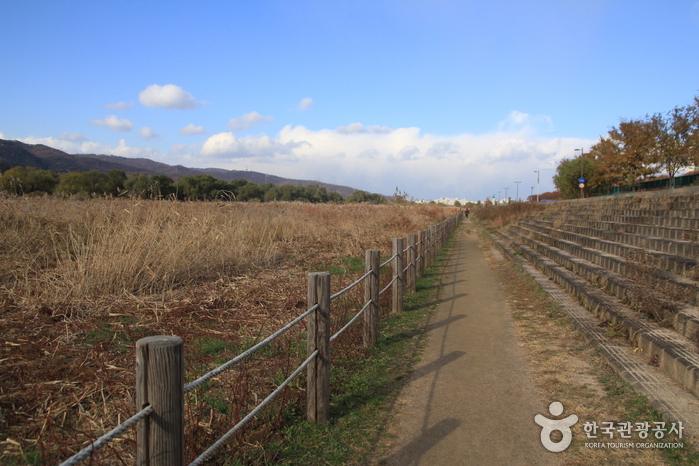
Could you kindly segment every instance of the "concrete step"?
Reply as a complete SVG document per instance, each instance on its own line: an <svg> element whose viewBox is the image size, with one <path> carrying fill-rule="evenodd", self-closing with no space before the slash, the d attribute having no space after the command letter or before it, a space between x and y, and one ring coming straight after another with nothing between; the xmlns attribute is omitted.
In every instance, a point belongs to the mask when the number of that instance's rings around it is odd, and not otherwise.
<svg viewBox="0 0 699 466"><path fill-rule="evenodd" d="M537 268L518 255L501 240L492 238L513 261L517 263L562 307L585 338L597 347L613 369L639 392L646 395L656 410L662 413L667 422L681 421L690 431L699 432L699 399L691 393L685 390L658 368L648 363L648 357L640 351L635 350L625 341L609 338L607 330L599 319L577 302Z"/></svg>
<svg viewBox="0 0 699 466"><path fill-rule="evenodd" d="M540 253L550 249L553 254L557 249L566 252L630 279L637 279L643 276L646 285L650 284L681 300L693 305L699 303L699 288L696 281L668 271L673 268L676 258L662 253L648 252L638 248L623 247L617 243L610 243L599 246L594 243L593 238L585 237L576 238L585 244L557 237L514 224L508 229L526 241L538 241L537 247ZM566 232L553 231L557 234Z"/></svg>
<svg viewBox="0 0 699 466"><path fill-rule="evenodd" d="M600 289L624 302L631 302L634 293L644 293L643 288L639 289L639 285L621 274L613 272L609 267L601 266L532 238L519 235L514 231L510 238L526 245L537 252L584 279ZM665 317L676 331L686 337L692 339L696 337L699 331L699 308L690 304L681 305L657 295L655 299L662 303ZM613 255L608 255L611 259L615 259Z"/></svg>
<svg viewBox="0 0 699 466"><path fill-rule="evenodd" d="M602 213L589 213L577 211L576 213L560 214L547 213L538 218L554 221L553 222L565 220L566 221L579 220L591 222L606 222L639 225L649 225L661 227L678 228L699 231L699 218L686 217L680 216L633 216L626 213L617 215L609 215Z"/></svg>
<svg viewBox="0 0 699 466"><path fill-rule="evenodd" d="M641 236L657 239L673 240L683 245L677 247L677 251L683 251L674 253L692 258L696 256L696 252L699 247L699 230L665 227L661 227L653 225L629 224L612 222L605 222L569 219L556 220L554 227L554 221L533 217L525 220L553 228L557 228L591 236L596 236L613 241L626 242L616 239L621 237L610 236L610 233L621 233L629 235L632 240L625 243L634 245L633 238Z"/></svg>
<svg viewBox="0 0 699 466"><path fill-rule="evenodd" d="M651 255L659 268L676 274L689 276L697 266L697 262L695 258L699 256L699 243L686 242L652 237L642 235L603 230L573 225L560 225L556 229L551 223L532 219L519 222L520 226L557 238L569 241L591 248L625 257L640 251L646 251Z"/></svg>
<svg viewBox="0 0 699 466"><path fill-rule="evenodd" d="M699 372L699 355L696 348L696 343L674 331L664 328L642 315L627 309L620 300L609 295L586 280L507 234L499 231L499 236L514 249L572 295L578 298L585 307L611 326L615 332L623 333L630 343L641 349L651 363L656 364L683 387L699 396L698 376Z"/></svg>

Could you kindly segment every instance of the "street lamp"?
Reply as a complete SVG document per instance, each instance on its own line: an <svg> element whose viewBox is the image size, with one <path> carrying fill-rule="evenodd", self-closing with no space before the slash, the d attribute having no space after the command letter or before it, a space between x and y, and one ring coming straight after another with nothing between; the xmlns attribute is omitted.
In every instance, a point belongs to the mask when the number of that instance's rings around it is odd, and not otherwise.
<svg viewBox="0 0 699 466"><path fill-rule="evenodd" d="M582 149L575 149L575 151L581 151L580 157L581 163L580 184L580 193L581 193L580 197L582 198L584 197L583 188L583 182L582 180L584 179L583 174L583 162L584 148L580 148Z"/></svg>
<svg viewBox="0 0 699 466"><path fill-rule="evenodd" d="M509 204L509 200L507 192L509 188L503 188L505 191L505 199L506 199L508 204Z"/></svg>
<svg viewBox="0 0 699 466"><path fill-rule="evenodd" d="M519 202L519 196L518 192L519 184L522 182L520 181L515 181L516 185L517 183L516 198L516 202Z"/></svg>
<svg viewBox="0 0 699 466"><path fill-rule="evenodd" d="M539 201L539 185L540 171L538 170L535 171L536 174L537 172L537 204Z"/></svg>

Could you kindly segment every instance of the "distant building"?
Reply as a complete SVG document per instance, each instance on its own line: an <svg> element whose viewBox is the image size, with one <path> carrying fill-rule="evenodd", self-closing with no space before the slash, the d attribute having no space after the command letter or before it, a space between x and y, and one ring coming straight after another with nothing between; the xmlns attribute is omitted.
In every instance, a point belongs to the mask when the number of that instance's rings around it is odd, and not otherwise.
<svg viewBox="0 0 699 466"><path fill-rule="evenodd" d="M420 203L427 203L434 202L434 203L447 205L454 206L457 201L463 206L470 202L466 199L462 199L454 198L442 197L444 198L439 198L432 201L426 200L420 200L415 202Z"/></svg>

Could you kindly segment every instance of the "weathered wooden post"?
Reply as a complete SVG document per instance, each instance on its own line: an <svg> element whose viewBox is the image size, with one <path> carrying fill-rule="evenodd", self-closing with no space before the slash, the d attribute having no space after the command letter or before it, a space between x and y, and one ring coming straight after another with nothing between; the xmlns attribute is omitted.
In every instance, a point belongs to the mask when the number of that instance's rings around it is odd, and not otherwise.
<svg viewBox="0 0 699 466"><path fill-rule="evenodd" d="M404 257L403 246L403 238L394 238L392 245L394 258L392 262L393 279L392 292L392 313L403 313L403 295L404 291L403 270Z"/></svg>
<svg viewBox="0 0 699 466"><path fill-rule="evenodd" d="M319 354L307 365L307 420L311 422L322 423L329 421L330 389L330 314L331 310L330 291L330 274L318 272L308 274L308 303L309 309L318 303L318 308L308 316L307 351L309 356L317 349Z"/></svg>
<svg viewBox="0 0 699 466"><path fill-rule="evenodd" d="M138 424L137 437L137 466L179 466L184 464L184 346L182 338L175 336L150 336L138 340L136 344L136 408L138 412L148 405L153 406L153 412Z"/></svg>
<svg viewBox="0 0 699 466"><path fill-rule="evenodd" d="M363 342L365 347L369 347L375 345L378 340L379 314L379 290L380 268L380 250L366 250L365 263L365 272L372 272L365 280L365 302L371 302L364 314L364 329Z"/></svg>
<svg viewBox="0 0 699 466"><path fill-rule="evenodd" d="M419 230L418 233L418 238L417 261L417 277L422 277L424 272L425 264L425 249L426 237L425 230Z"/></svg>
<svg viewBox="0 0 699 466"><path fill-rule="evenodd" d="M427 228L427 233L426 256L425 267L430 268L432 264L433 256L433 232L434 228L431 226Z"/></svg>
<svg viewBox="0 0 699 466"><path fill-rule="evenodd" d="M407 234L407 241L408 245L407 258L408 266L406 282L407 282L407 291L412 293L416 292L416 234Z"/></svg>

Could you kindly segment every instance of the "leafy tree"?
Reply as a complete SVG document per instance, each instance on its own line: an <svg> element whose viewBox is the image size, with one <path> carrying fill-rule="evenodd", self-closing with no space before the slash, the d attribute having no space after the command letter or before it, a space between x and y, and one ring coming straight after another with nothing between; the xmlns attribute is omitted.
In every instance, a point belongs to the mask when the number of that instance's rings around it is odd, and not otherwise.
<svg viewBox="0 0 699 466"><path fill-rule="evenodd" d="M149 189L153 197L158 198L164 198L170 196L176 192L174 181L169 177L165 175L155 175L149 178Z"/></svg>
<svg viewBox="0 0 699 466"><path fill-rule="evenodd" d="M583 174L586 180L586 186L583 194L586 196L592 196L604 193L604 181L600 174L599 163L589 154L571 159L563 159L558 166L553 181L558 191L563 199L570 199L579 198L581 193L579 186L579 180L581 172L581 164Z"/></svg>
<svg viewBox="0 0 699 466"><path fill-rule="evenodd" d="M149 178L147 174L135 173L129 178L124 182L124 188L130 197L134 198L138 198L145 199L149 198Z"/></svg>
<svg viewBox="0 0 699 466"><path fill-rule="evenodd" d="M83 185L83 178L81 172L70 172L61 175L59 182L55 189L55 193L68 195L73 194L77 194L82 192L87 193L88 191L87 187Z"/></svg>
<svg viewBox="0 0 699 466"><path fill-rule="evenodd" d="M264 200L264 193L260 186L254 183L250 182L239 189L238 200L243 201L248 201L256 199L259 200Z"/></svg>
<svg viewBox="0 0 699 466"><path fill-rule="evenodd" d="M123 170L116 169L112 169L106 173L107 179L106 183L107 193L114 195L119 195L123 190L125 186L124 184L127 180L127 176Z"/></svg>
<svg viewBox="0 0 699 466"><path fill-rule="evenodd" d="M326 202L338 203L343 202L343 198L340 193L335 192L331 192L329 193L328 194L328 201Z"/></svg>
<svg viewBox="0 0 699 466"><path fill-rule="evenodd" d="M100 172L96 170L90 170L82 173L83 181L88 188L88 192L92 194L102 195L108 193L110 189L109 183L109 179L106 174Z"/></svg>
<svg viewBox="0 0 699 466"><path fill-rule="evenodd" d="M613 127L606 137L602 137L599 142L592 147L589 155L597 161L600 174L604 183L609 186L620 185L630 187L635 185L639 179L657 173L657 164L655 164L654 139L653 125L647 120L622 120L618 127Z"/></svg>
<svg viewBox="0 0 699 466"><path fill-rule="evenodd" d="M5 171L0 178L0 189L18 195L36 192L52 193L58 182L58 176L52 170L41 170L31 167L14 167Z"/></svg>
<svg viewBox="0 0 699 466"><path fill-rule="evenodd" d="M649 120L653 133L653 141L654 161L657 165L658 170L666 172L670 180L670 186L674 188L674 180L677 173L681 170L695 163L699 157L699 149L693 142L699 132L699 111L696 106L687 106L685 107L677 107L665 115L655 113Z"/></svg>
<svg viewBox="0 0 699 466"><path fill-rule="evenodd" d="M177 183L178 192L185 198L193 200L205 200L214 199L218 196L219 192L226 184L223 180L219 180L210 175L200 175L184 175Z"/></svg>
<svg viewBox="0 0 699 466"><path fill-rule="evenodd" d="M382 204L384 200L382 196L378 194L371 194L361 190L356 190L349 196L345 200L345 202L350 203L362 203L366 202L374 204Z"/></svg>

